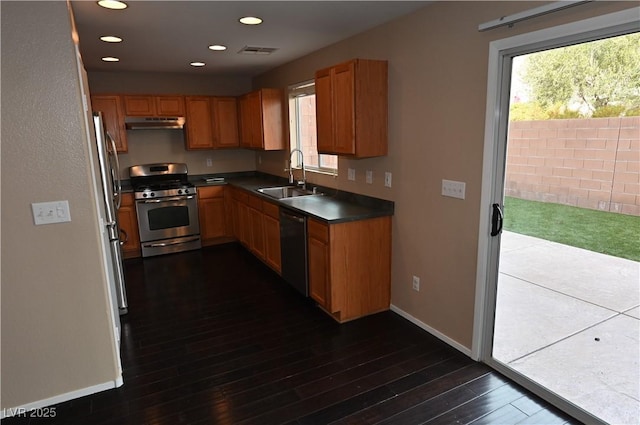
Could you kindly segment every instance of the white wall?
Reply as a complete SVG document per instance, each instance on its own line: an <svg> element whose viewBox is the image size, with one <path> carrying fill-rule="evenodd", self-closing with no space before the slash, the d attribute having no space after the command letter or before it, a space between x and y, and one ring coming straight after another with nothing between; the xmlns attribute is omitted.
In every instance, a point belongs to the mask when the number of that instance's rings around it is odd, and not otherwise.
<svg viewBox="0 0 640 425"><path fill-rule="evenodd" d="M2 90L2 197L1 340L2 358L1 409L13 408L99 385L112 383L119 377L114 340L112 336L105 274L103 270L94 191L90 181L89 152L69 13L65 2L3 2L1 6ZM34 226L30 203L55 200L69 200L71 223Z"/></svg>

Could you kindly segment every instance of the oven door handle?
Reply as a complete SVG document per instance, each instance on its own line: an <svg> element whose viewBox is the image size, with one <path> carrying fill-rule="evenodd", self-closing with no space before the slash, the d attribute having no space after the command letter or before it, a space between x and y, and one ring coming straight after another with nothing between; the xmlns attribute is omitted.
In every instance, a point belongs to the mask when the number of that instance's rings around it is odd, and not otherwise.
<svg viewBox="0 0 640 425"><path fill-rule="evenodd" d="M171 242L165 243L155 243L143 244L144 247L152 247L150 248L164 247L183 244L196 241L200 239L199 237L195 237L190 239Z"/></svg>
<svg viewBox="0 0 640 425"><path fill-rule="evenodd" d="M140 200L138 201L146 204L149 203L156 203L169 202L185 200L193 199L196 198L192 195L184 197L161 198L159 199L144 200Z"/></svg>

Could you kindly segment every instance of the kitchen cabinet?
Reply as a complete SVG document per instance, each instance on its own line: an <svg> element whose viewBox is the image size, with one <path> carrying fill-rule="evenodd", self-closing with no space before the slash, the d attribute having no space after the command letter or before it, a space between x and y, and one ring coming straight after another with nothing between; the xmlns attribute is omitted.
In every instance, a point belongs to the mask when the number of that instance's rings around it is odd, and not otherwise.
<svg viewBox="0 0 640 425"><path fill-rule="evenodd" d="M230 148L239 147L238 111L237 100L235 97L212 97L211 100L213 116L213 132L214 136L213 143L213 148Z"/></svg>
<svg viewBox="0 0 640 425"><path fill-rule="evenodd" d="M234 216L237 220L234 220L234 237L248 249L250 236L248 214L248 193L240 189L233 189L233 202Z"/></svg>
<svg viewBox="0 0 640 425"><path fill-rule="evenodd" d="M239 147L237 104L236 97L187 96L185 100L186 118L186 149L191 150Z"/></svg>
<svg viewBox="0 0 640 425"><path fill-rule="evenodd" d="M121 242L122 250L124 258L133 258L141 256L141 250L137 218L134 197L133 193L123 193L122 196L121 205L118 211L118 222L120 230Z"/></svg>
<svg viewBox="0 0 640 425"><path fill-rule="evenodd" d="M319 153L343 155L358 158L381 156L387 155L388 145L388 78L387 61L355 59L350 61L317 71L315 77L317 128L317 144Z"/></svg>
<svg viewBox="0 0 640 425"><path fill-rule="evenodd" d="M262 206L263 216L263 225L265 248L265 256L264 261L273 269L279 273L281 273L281 256L280 233L279 207L273 203L263 200Z"/></svg>
<svg viewBox="0 0 640 425"><path fill-rule="evenodd" d="M124 107L126 116L163 117L177 117L185 115L184 97L177 95L158 95L154 96L148 95L124 95Z"/></svg>
<svg viewBox="0 0 640 425"><path fill-rule="evenodd" d="M250 250L260 259L264 261L265 257L265 248L263 224L262 201L259 197L253 195L249 195L248 200L248 226L250 234L249 245Z"/></svg>
<svg viewBox="0 0 640 425"><path fill-rule="evenodd" d="M103 116L103 120L107 131L114 140L116 145L117 152L125 154L128 150L127 135L124 123L124 115L121 97L116 95L96 95L91 97L91 105L94 112L102 112Z"/></svg>
<svg viewBox="0 0 640 425"><path fill-rule="evenodd" d="M198 209L200 229L201 241L203 246L207 246L226 241L220 239L228 237L224 194L225 186L212 186L208 187L198 187Z"/></svg>
<svg viewBox="0 0 640 425"><path fill-rule="evenodd" d="M308 221L308 240L309 288L310 295L318 305L340 323L389 309L390 302L391 244L391 216L377 218L334 224L327 224L311 218Z"/></svg>
<svg viewBox="0 0 640 425"><path fill-rule="evenodd" d="M280 236L279 207L275 204L265 200L258 196L237 188L232 189L232 207L234 219L233 226L233 236L262 261L277 272L281 274Z"/></svg>
<svg viewBox="0 0 640 425"><path fill-rule="evenodd" d="M279 89L262 89L244 95L239 98L240 142L240 147L264 150L282 150L286 148L285 134L284 107L284 92Z"/></svg>

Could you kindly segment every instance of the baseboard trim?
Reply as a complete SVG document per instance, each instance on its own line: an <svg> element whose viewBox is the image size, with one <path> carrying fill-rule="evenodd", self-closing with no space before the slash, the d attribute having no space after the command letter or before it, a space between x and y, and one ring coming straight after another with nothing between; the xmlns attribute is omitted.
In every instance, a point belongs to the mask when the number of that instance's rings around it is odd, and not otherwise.
<svg viewBox="0 0 640 425"><path fill-rule="evenodd" d="M433 328L429 326L415 317L396 306L392 304L390 306L390 310L396 313L405 319L413 323L437 338L471 358L472 358L472 353L470 349L462 345L456 341L450 338Z"/></svg>
<svg viewBox="0 0 640 425"><path fill-rule="evenodd" d="M103 383L62 394L49 398L40 400L13 408L2 408L0 411L0 419L11 417L20 414L24 414L33 410L42 409L57 404L100 392L115 388L123 385L123 380L120 375L116 380Z"/></svg>

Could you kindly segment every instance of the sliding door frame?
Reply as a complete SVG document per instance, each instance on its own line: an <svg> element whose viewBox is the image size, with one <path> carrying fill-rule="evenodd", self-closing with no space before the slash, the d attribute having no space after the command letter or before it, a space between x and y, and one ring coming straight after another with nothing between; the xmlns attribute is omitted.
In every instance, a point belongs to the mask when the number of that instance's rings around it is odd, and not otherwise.
<svg viewBox="0 0 640 425"><path fill-rule="evenodd" d="M492 203L504 204L504 179L506 156L512 57L540 51L640 31L640 8L636 7L613 13L491 42L489 53L487 95L482 180L480 220L479 230L473 339L471 353L473 359L483 362L583 422L590 423L602 423L599 419L495 359L492 355L500 246L500 237L490 237Z"/></svg>

